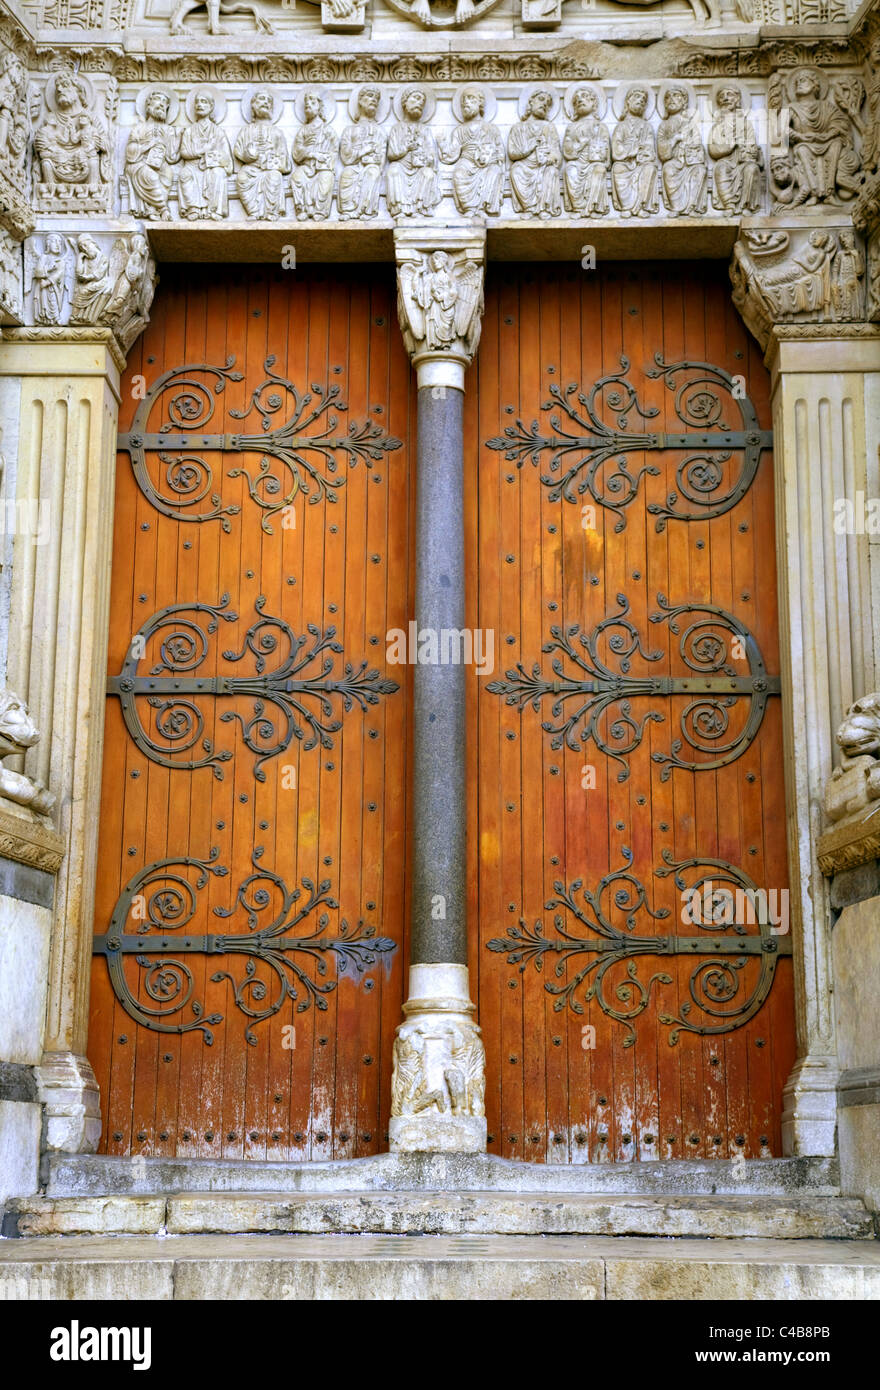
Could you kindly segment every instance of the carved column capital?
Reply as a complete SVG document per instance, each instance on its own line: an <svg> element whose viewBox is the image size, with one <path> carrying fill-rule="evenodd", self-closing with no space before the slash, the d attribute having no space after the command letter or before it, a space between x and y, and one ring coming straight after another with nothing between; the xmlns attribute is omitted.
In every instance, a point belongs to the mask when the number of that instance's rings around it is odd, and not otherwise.
<svg viewBox="0 0 880 1390"><path fill-rule="evenodd" d="M394 236L398 281L398 316L406 347L418 374L419 387L440 386L463 390L464 370L472 361L479 342L483 305L486 228L477 225L439 226L429 223L395 228Z"/></svg>
<svg viewBox="0 0 880 1390"><path fill-rule="evenodd" d="M867 260L864 243L849 218L816 217L781 227L778 223L744 226L735 244L730 267L733 301L750 331L766 351L774 334L832 337L854 337L866 323Z"/></svg>

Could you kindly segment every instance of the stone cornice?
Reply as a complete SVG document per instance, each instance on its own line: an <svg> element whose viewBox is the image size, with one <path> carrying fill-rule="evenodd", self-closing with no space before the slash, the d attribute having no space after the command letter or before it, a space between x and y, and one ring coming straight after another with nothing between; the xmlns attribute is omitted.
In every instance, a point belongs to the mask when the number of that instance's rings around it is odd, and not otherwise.
<svg viewBox="0 0 880 1390"><path fill-rule="evenodd" d="M58 873L64 854L64 843L62 839L45 819L0 798L0 854L17 862L54 873Z"/></svg>
<svg viewBox="0 0 880 1390"><path fill-rule="evenodd" d="M54 344L63 343L93 343L105 346L114 364L121 373L126 367L126 354L115 335L110 329L72 326L47 327L33 326L23 327L4 327L0 332L3 341L14 343Z"/></svg>

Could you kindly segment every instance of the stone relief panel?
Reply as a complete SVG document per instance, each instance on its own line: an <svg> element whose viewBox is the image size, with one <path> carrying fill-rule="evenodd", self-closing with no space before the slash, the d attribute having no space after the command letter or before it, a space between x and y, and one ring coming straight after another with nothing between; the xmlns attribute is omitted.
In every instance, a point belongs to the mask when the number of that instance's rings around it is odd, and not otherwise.
<svg viewBox="0 0 880 1390"><path fill-rule="evenodd" d="M828 325L857 322L864 318L866 262L860 239L850 227L822 227L792 231L778 229L744 230L735 247L730 271L734 302L755 337L766 346L773 323L822 323Z"/></svg>
<svg viewBox="0 0 880 1390"><path fill-rule="evenodd" d="M85 77L65 69L48 75L33 144L34 184L40 213L64 215L79 211L123 212L148 221L408 220L433 217L644 220L765 215L808 217L818 209L833 215L854 205L876 160L875 111L880 95L859 73L826 73L804 67L763 79L492 82L186 82L120 83L105 74ZM306 66L317 75L327 66L316 61Z"/></svg>
<svg viewBox="0 0 880 1390"><path fill-rule="evenodd" d="M479 1027L471 1021L459 1017L445 1019L441 1015L410 1020L399 1026L394 1044L391 1116L432 1115L483 1116L485 1093L485 1054Z"/></svg>
<svg viewBox="0 0 880 1390"><path fill-rule="evenodd" d="M0 222L20 238L32 229L33 222L29 193L28 178L31 138L30 120L27 101L27 72L21 57L13 50L0 47Z"/></svg>
<svg viewBox="0 0 880 1390"><path fill-rule="evenodd" d="M139 233L116 235L109 233L66 234L51 232L30 237L24 247L24 297L27 322L46 327L75 326L112 329L124 352L146 325L156 283L155 265L146 238Z"/></svg>
<svg viewBox="0 0 880 1390"><path fill-rule="evenodd" d="M113 211L113 150L110 133L115 113L116 84L113 78L92 78L64 67L49 75L42 88L33 138L33 156L36 206L38 211L61 213L107 213Z"/></svg>
<svg viewBox="0 0 880 1390"><path fill-rule="evenodd" d="M23 295L22 246L5 227L0 227L0 322L20 322L23 314Z"/></svg>

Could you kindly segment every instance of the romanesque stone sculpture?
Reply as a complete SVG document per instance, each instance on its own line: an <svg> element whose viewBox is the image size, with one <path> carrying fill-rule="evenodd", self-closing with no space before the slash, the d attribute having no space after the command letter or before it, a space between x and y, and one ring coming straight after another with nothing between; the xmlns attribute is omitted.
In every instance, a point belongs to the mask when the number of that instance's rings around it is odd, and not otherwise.
<svg viewBox="0 0 880 1390"><path fill-rule="evenodd" d="M233 159L228 139L218 125L221 115L218 111L218 98L208 90L197 90L186 107L191 120L183 132L180 145L180 169L178 183L178 199L181 216L189 220L223 220L228 214L227 176L233 172Z"/></svg>
<svg viewBox="0 0 880 1390"><path fill-rule="evenodd" d="M455 165L452 178L454 199L459 212L465 215L496 214L500 211L503 192L504 148L501 136L491 119L486 119L487 94L483 88L468 86L458 90L453 99L453 111L459 121L447 140L441 144L440 153L444 162Z"/></svg>
<svg viewBox="0 0 880 1390"><path fill-rule="evenodd" d="M836 741L842 752L841 765L833 771L826 786L824 802L826 814L834 822L861 816L871 803L880 799L880 694L876 692L863 697L850 706L836 734Z"/></svg>
<svg viewBox="0 0 880 1390"><path fill-rule="evenodd" d="M0 226L0 312L20 319L22 314L22 246L5 227Z"/></svg>
<svg viewBox="0 0 880 1390"><path fill-rule="evenodd" d="M544 219L557 216L562 212L561 183L562 149L558 133L550 117L556 101L554 92L548 87L539 87L526 92L520 106L521 117L511 128L508 138L511 193L517 210Z"/></svg>
<svg viewBox="0 0 880 1390"><path fill-rule="evenodd" d="M714 202L716 210L737 213L756 211L760 205L763 158L752 123L744 113L742 91L736 86L731 84L719 87L715 99L717 111L708 137L708 152L715 162L714 171Z"/></svg>
<svg viewBox="0 0 880 1390"><path fill-rule="evenodd" d="M291 171L290 156L284 136L275 126L276 106L272 92L266 88L258 88L252 94L249 105L249 119L237 137L233 152L237 165L236 184L239 198L249 217L261 220L275 220L283 217L285 209L284 175Z"/></svg>
<svg viewBox="0 0 880 1390"><path fill-rule="evenodd" d="M483 304L481 267L462 254L457 256L442 250L421 253L400 265L398 272L398 314L407 350L416 361L422 353L447 352L471 362L479 340Z"/></svg>
<svg viewBox="0 0 880 1390"><path fill-rule="evenodd" d="M417 86L409 86L400 94L398 112L400 119L391 127L387 149L388 167L386 183L386 202L391 216L430 216L440 199L441 193L438 174L439 162L436 141L426 123L433 113L433 99L429 102L427 91Z"/></svg>
<svg viewBox="0 0 880 1390"><path fill-rule="evenodd" d="M329 216L334 190L338 138L330 124L325 106L326 99L318 91L308 90L302 99L302 122L294 137L292 150L293 160L291 188L296 216L301 219L324 220Z"/></svg>
<svg viewBox="0 0 880 1390"><path fill-rule="evenodd" d="M69 294L70 248L66 238L59 233L49 233L43 237L42 248L38 249L36 238L28 248L27 279L33 290L33 321L40 325L58 325L63 322Z"/></svg>
<svg viewBox="0 0 880 1390"><path fill-rule="evenodd" d="M136 233L115 238L109 253L105 253L91 234L83 234L77 239L73 294L69 322L78 325L90 325L112 329L123 350L127 350L146 323L155 285L155 268L145 236Z"/></svg>
<svg viewBox="0 0 880 1390"><path fill-rule="evenodd" d="M654 214L658 207L658 173L654 132L646 116L651 96L647 87L637 84L628 88L623 95L622 110L611 136L612 170L612 194L615 207L623 218Z"/></svg>
<svg viewBox="0 0 880 1390"><path fill-rule="evenodd" d="M563 137L562 150L566 161L564 173L565 204L568 210L579 215L604 215L609 209L608 182L611 159L610 135L601 118L600 93L598 89L587 86L578 86L570 95L568 108L572 117Z"/></svg>
<svg viewBox="0 0 880 1390"><path fill-rule="evenodd" d="M354 95L349 107L353 122L344 129L340 144L340 157L343 167L339 177L337 195L337 205L340 217L344 220L376 216L378 212L381 180L385 162L387 138L381 126L384 115L382 111L382 91L377 85L365 85Z"/></svg>
<svg viewBox="0 0 880 1390"><path fill-rule="evenodd" d="M174 36L186 33L184 21L193 12L202 9L207 11L209 34L220 35L226 32L220 22L220 16L241 13L248 14L252 17L256 31L269 34L274 32L273 27L256 5L243 0L233 3L229 0L178 0L170 21L170 31Z"/></svg>
<svg viewBox="0 0 880 1390"><path fill-rule="evenodd" d="M859 320L863 312L865 257L858 246L853 232L845 229L838 232L838 248L834 264L834 274L831 297L834 317L842 321Z"/></svg>
<svg viewBox="0 0 880 1390"><path fill-rule="evenodd" d="M689 110L691 98L687 89L679 84L671 84L663 94L664 117L660 122L657 133L657 152L661 162L663 195L667 208L673 215L701 216L706 211L708 196L708 165L696 113Z"/></svg>
<svg viewBox="0 0 880 1390"><path fill-rule="evenodd" d="M92 235L85 233L77 238L75 274L70 321L75 324L98 324L113 287L113 277L111 271L109 257L103 253Z"/></svg>
<svg viewBox="0 0 880 1390"><path fill-rule="evenodd" d="M39 193L55 207L88 208L103 207L110 181L110 144L106 131L90 110L93 99L89 83L66 68L49 78L45 93L45 101L49 114L34 136L34 148L39 167Z"/></svg>
<svg viewBox="0 0 880 1390"><path fill-rule="evenodd" d="M853 145L853 125L851 115L843 108L844 92L830 86L827 76L817 69L801 67L792 74L785 89L789 113L790 182L778 190L774 188L777 204L791 208L812 206L823 203L839 204L855 196L861 187L860 162ZM778 84L771 100L780 100ZM774 164L770 165L775 184ZM790 186L790 196L785 195Z"/></svg>
<svg viewBox="0 0 880 1390"><path fill-rule="evenodd" d="M437 1016L409 1020L398 1028L393 1051L391 1114L395 1116L430 1114L480 1117L484 1115L485 1079L485 1054L479 1028L472 1021L447 1021Z"/></svg>
<svg viewBox="0 0 880 1390"><path fill-rule="evenodd" d="M2 759L11 755L22 755L39 741L40 735L22 700L10 690L4 688L0 693L0 797L29 808L39 814L48 814L53 809L56 798L41 784L20 773L12 771L2 766Z"/></svg>
<svg viewBox="0 0 880 1390"><path fill-rule="evenodd" d="M25 105L27 76L24 66L16 54L10 51L0 57L0 164L17 175L23 166L27 146L29 126Z"/></svg>
<svg viewBox="0 0 880 1390"><path fill-rule="evenodd" d="M791 249L792 234L786 231L745 231L735 247L731 268L734 303L759 341L766 344L772 324L780 322L834 322L861 318L864 295L864 258L851 233L813 229L795 251Z"/></svg>
<svg viewBox="0 0 880 1390"><path fill-rule="evenodd" d="M169 203L173 181L173 167L180 159L181 131L174 128L173 122L179 102L175 95L160 88L139 93L138 106L143 118L133 127L127 143L125 157L125 170L130 190L132 211L139 216L163 221L172 218Z"/></svg>

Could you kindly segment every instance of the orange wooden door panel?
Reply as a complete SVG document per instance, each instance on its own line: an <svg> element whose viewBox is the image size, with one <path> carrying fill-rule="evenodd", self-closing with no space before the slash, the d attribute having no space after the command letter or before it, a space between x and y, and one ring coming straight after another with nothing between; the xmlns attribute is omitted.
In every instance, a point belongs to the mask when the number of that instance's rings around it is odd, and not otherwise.
<svg viewBox="0 0 880 1390"><path fill-rule="evenodd" d="M470 678L470 904L472 973L487 1050L487 1111L492 1153L561 1162L780 1154L781 1091L795 1056L790 937L748 918L747 884L772 892L767 905L780 907L787 888L775 566L769 382L759 353L731 305L723 269L697 265L615 266L588 273L555 266L489 266L481 347L466 397L466 508L469 561L469 621L496 634L495 679ZM685 891L699 884L704 921L684 921ZM759 439L753 475L741 489L745 435ZM613 435L604 459L591 474L588 462ZM654 954L658 938L683 938ZM593 702L621 678L603 707ZM668 376L662 364L691 364Z"/></svg>
<svg viewBox="0 0 880 1390"><path fill-rule="evenodd" d="M393 272L219 270L165 267L151 324L132 352L123 387L116 507L107 715L89 1049L103 1097L104 1152L225 1157L352 1157L383 1150L389 1105L390 1049L401 1006L405 933L409 697L406 668L385 669L386 631L407 622L411 609L412 373L395 325ZM154 401L143 398L164 373L175 373Z"/></svg>

